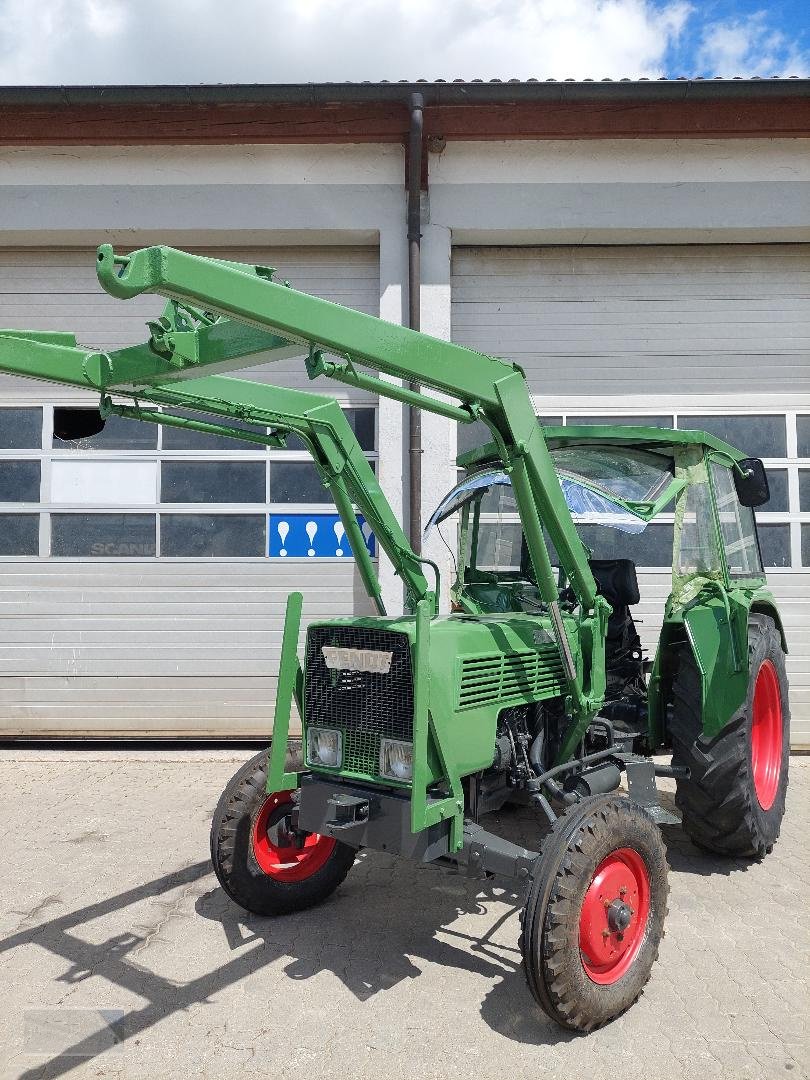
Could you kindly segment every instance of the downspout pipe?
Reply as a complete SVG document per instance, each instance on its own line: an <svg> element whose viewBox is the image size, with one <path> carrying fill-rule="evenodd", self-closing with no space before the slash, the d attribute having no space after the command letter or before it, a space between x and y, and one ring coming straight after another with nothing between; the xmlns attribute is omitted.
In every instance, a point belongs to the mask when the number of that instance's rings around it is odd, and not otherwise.
<svg viewBox="0 0 810 1080"><path fill-rule="evenodd" d="M410 100L410 114L407 177L408 298L408 327L420 331L421 235L421 184L423 153L424 101L422 93L413 93ZM422 529L421 525L422 445L421 410L413 405L408 407L409 501L409 536L411 547L417 555L421 554ZM420 383L411 382L408 389L417 393L421 391Z"/></svg>

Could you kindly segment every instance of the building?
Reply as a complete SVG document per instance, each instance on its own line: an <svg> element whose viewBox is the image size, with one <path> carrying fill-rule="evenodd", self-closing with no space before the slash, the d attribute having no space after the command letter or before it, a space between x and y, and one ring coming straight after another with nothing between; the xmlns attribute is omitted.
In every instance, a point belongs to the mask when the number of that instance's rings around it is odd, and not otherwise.
<svg viewBox="0 0 810 1080"><path fill-rule="evenodd" d="M2 88L0 98L0 326L73 329L88 346L107 347L143 340L144 322L161 308L159 299L113 302L95 284L93 250L100 241L135 247L157 241L275 267L296 286L397 322L408 315L407 162L415 93L424 98L421 179L421 328L521 363L545 418L616 417L714 430L767 461L773 498L760 517L763 548L790 640L795 745L810 739L810 518L810 80L364 84L277 86ZM366 609L351 561L331 552L329 508L303 453L259 449L121 421L81 447L53 441L54 408L84 400L80 393L0 378L0 675L0 732L7 736L264 736L269 729L284 596L304 584L309 618ZM338 386L336 390L395 505L408 519L407 430L401 406ZM421 497L425 515L455 480L456 431L448 420L424 416ZM667 524L650 527L642 611L646 638L654 637L669 582L660 554ZM297 544L283 559L273 545L280 521L291 523ZM310 558L301 529L307 520L323 525ZM282 375L294 385L307 382L301 363L285 362ZM381 567L388 604L398 603L398 583Z"/></svg>

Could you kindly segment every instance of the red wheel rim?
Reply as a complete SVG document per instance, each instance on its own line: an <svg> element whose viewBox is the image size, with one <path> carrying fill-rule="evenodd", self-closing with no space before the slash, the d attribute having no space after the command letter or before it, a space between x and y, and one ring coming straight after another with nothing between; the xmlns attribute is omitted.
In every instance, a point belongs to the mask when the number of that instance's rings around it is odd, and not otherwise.
<svg viewBox="0 0 810 1080"><path fill-rule="evenodd" d="M254 855L259 866L266 875L279 882L299 882L306 879L323 867L334 849L336 841L332 838L318 834L308 834L301 848L290 842L279 841L279 837L283 836L285 821L288 817L292 806L292 791L283 791L268 795L254 821L252 836Z"/></svg>
<svg viewBox="0 0 810 1080"><path fill-rule="evenodd" d="M640 854L632 848L622 848L612 852L599 864L584 895L579 924L579 944L582 963L587 976L598 985L614 984L625 975L635 960L644 941L650 906L650 884L646 866Z"/></svg>
<svg viewBox="0 0 810 1080"><path fill-rule="evenodd" d="M757 675L754 691L751 743L752 769L756 796L761 808L766 811L774 804L779 784L783 743L783 731L781 697L778 677L774 664L767 658L762 664Z"/></svg>

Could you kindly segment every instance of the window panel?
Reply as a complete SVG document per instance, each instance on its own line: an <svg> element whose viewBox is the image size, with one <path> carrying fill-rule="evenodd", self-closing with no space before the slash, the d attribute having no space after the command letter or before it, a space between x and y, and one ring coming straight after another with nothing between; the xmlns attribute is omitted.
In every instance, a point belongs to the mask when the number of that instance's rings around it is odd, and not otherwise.
<svg viewBox="0 0 810 1080"><path fill-rule="evenodd" d="M789 567L791 563L790 536L790 524L766 524L758 523L757 528L763 564L766 568L783 567Z"/></svg>
<svg viewBox="0 0 810 1080"><path fill-rule="evenodd" d="M156 535L155 516L146 514L51 514L51 554L57 557L153 557L156 552Z"/></svg>
<svg viewBox="0 0 810 1080"><path fill-rule="evenodd" d="M152 505L156 502L157 480L157 463L153 461L132 460L122 461L77 458L57 459L51 462L51 502L65 504L126 505Z"/></svg>
<svg viewBox="0 0 810 1080"><path fill-rule="evenodd" d="M0 413L0 449L41 449L42 443L42 408L1 408Z"/></svg>
<svg viewBox="0 0 810 1080"><path fill-rule="evenodd" d="M259 444L193 430L163 426L162 446L164 450L200 450L249 451L261 451ZM221 422L226 426L255 433L266 434L266 427L248 424L234 419L221 418ZM218 422L220 418L204 415L185 410L171 410L171 415L214 422Z"/></svg>
<svg viewBox="0 0 810 1080"><path fill-rule="evenodd" d="M625 415L615 416L575 416L569 415L566 420L567 426L586 425L617 425L640 426L653 426L663 428L673 428L673 415L658 415L636 416Z"/></svg>
<svg viewBox="0 0 810 1080"><path fill-rule="evenodd" d="M799 510L802 512L810 512L810 470L804 469L799 469Z"/></svg>
<svg viewBox="0 0 810 1080"><path fill-rule="evenodd" d="M266 554L266 532L264 515L239 515L161 514L161 555L168 557L209 558L218 557L259 557Z"/></svg>
<svg viewBox="0 0 810 1080"><path fill-rule="evenodd" d="M265 503L265 473L266 465L262 462L217 462L213 461L195 462L181 462L163 461L161 467L161 501L165 503Z"/></svg>
<svg viewBox="0 0 810 1080"><path fill-rule="evenodd" d="M759 509L758 513L787 513L789 509L788 488L788 474L786 469L768 469L767 473L770 495L770 500Z"/></svg>
<svg viewBox="0 0 810 1080"><path fill-rule="evenodd" d="M740 416L682 416L678 420L678 428L683 429L692 429L704 431L719 437L747 455L763 458L784 458L787 452L786 437L786 424L784 416L762 415Z"/></svg>
<svg viewBox="0 0 810 1080"><path fill-rule="evenodd" d="M39 514L3 514L0 518L0 556L35 556L39 554Z"/></svg>
<svg viewBox="0 0 810 1080"><path fill-rule="evenodd" d="M61 440L54 434L52 443L53 449L62 449L73 448L77 450L114 449L119 450L154 450L157 446L157 425L150 423L113 415L107 416L103 430L92 436L76 440ZM59 414L64 411L75 412L80 410L54 407L54 427L59 428Z"/></svg>
<svg viewBox="0 0 810 1080"><path fill-rule="evenodd" d="M483 421L479 420L469 424L457 423L457 456L469 451L483 446L493 441L492 433ZM562 416L539 416L541 423L546 427L555 427L562 426Z"/></svg>
<svg viewBox="0 0 810 1080"><path fill-rule="evenodd" d="M796 419L797 425L797 453L800 458L810 458L810 415L798 415Z"/></svg>
<svg viewBox="0 0 810 1080"><path fill-rule="evenodd" d="M628 534L616 529L597 525L579 526L577 530L584 543L593 552L592 557L598 559L607 559L630 558L639 568L648 567L672 567L673 534L674 528L671 523L651 523L643 532L636 534Z"/></svg>
<svg viewBox="0 0 810 1080"><path fill-rule="evenodd" d="M376 446L375 431L376 408L344 408L343 411L363 451L374 451ZM305 451L306 447L302 440L295 435L291 435L287 441L287 450Z"/></svg>
<svg viewBox="0 0 810 1080"><path fill-rule="evenodd" d="M477 569L491 572L502 571L514 572L520 569L522 534L521 525L499 522L488 524L482 523L479 527L475 565Z"/></svg>
<svg viewBox="0 0 810 1080"><path fill-rule="evenodd" d="M806 567L810 567L810 524L803 523L801 527L801 552L802 566Z"/></svg>
<svg viewBox="0 0 810 1080"><path fill-rule="evenodd" d="M7 460L0 462L0 502L29 502L38 503L40 499L40 462L36 460Z"/></svg>
<svg viewBox="0 0 810 1080"><path fill-rule="evenodd" d="M329 490L325 488L313 464L306 462L289 462L273 461L270 466L270 502L275 503L332 503L332 496Z"/></svg>

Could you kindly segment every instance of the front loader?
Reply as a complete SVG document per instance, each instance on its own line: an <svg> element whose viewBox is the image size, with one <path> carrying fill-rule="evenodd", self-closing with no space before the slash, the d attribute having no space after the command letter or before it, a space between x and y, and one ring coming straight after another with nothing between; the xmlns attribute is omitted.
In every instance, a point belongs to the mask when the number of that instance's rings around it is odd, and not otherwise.
<svg viewBox="0 0 810 1080"><path fill-rule="evenodd" d="M274 282L272 269L209 259L160 246L120 255L103 245L96 268L103 289L122 299L153 292L168 299L145 344L106 353L87 351L68 334L0 331L0 371L92 389L101 395L97 425L110 413L279 447L292 434L304 442L342 520L360 575L378 614L309 624L303 659L297 656L303 597L293 592L287 603L271 747L243 766L228 785L215 811L210 842L214 870L227 895L259 915L281 915L321 902L341 884L362 847L513 880L526 894L520 943L529 988L542 1009L562 1026L584 1032L612 1020L635 1001L649 977L663 931L668 895L666 854L659 826L680 822L697 845L726 856L763 857L777 839L786 799L789 708L782 623L764 577L752 508L768 500L767 479L761 463L706 433L629 427L540 427L523 373L514 365L330 303ZM490 434L486 445L458 459L464 474L428 523L458 550L451 614L439 615L439 568L413 551L336 400L328 396L232 378L226 372L303 353L311 380L324 375L467 424L481 421ZM656 655L645 659L631 610L639 600L634 552L650 520L674 514L673 576ZM375 566L357 522L360 513L403 582L406 615L386 615ZM537 844L523 848L484 828L487 816L516 801L537 811ZM656 776L675 777L677 815L659 805ZM300 753L288 737L293 701L303 724ZM668 751L673 762L659 766L651 756Z"/></svg>

